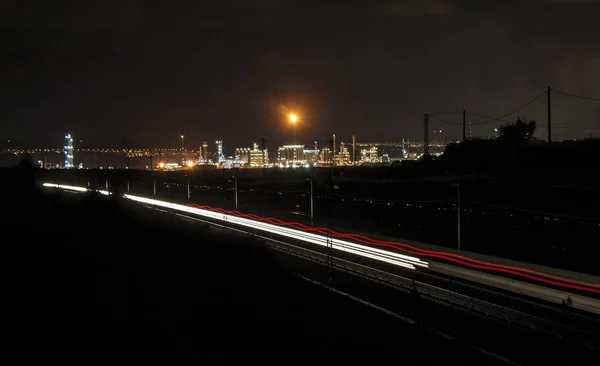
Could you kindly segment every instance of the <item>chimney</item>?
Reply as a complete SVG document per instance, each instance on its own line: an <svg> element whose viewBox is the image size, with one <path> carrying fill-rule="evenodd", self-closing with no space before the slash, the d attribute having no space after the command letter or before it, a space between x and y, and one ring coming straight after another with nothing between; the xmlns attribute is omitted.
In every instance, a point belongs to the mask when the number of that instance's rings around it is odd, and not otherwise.
<svg viewBox="0 0 600 366"><path fill-rule="evenodd" d="M333 134L332 153L334 157L336 153L336 136L337 135Z"/></svg>
<svg viewBox="0 0 600 366"><path fill-rule="evenodd" d="M354 163L356 155L355 156L356 141L354 133L352 136L352 153L351 162Z"/></svg>

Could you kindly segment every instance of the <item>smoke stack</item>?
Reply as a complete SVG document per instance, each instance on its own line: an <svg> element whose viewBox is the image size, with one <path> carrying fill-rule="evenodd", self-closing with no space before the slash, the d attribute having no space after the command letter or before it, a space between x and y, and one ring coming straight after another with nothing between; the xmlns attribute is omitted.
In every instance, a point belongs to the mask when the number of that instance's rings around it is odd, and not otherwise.
<svg viewBox="0 0 600 366"><path fill-rule="evenodd" d="M355 163L355 157L356 157L355 153L356 143L355 135L352 135L352 153L351 162Z"/></svg>
<svg viewBox="0 0 600 366"><path fill-rule="evenodd" d="M337 135L333 134L333 138L332 142L333 140L332 147L332 153L335 157L336 149L336 136Z"/></svg>

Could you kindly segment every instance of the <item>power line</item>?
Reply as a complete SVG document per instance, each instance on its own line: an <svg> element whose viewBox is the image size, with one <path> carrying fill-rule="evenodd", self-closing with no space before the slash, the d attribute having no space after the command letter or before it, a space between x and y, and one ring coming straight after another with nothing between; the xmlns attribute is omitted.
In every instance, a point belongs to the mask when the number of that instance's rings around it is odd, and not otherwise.
<svg viewBox="0 0 600 366"><path fill-rule="evenodd" d="M431 118L437 121L448 124L455 125L462 125L461 123L448 121L434 116L432 115L430 115L430 119Z"/></svg>
<svg viewBox="0 0 600 366"><path fill-rule="evenodd" d="M523 109L537 101L540 98L545 95L546 95L546 91L544 91L531 100L512 111L510 112L495 118L474 123L471 123L471 125L479 125L501 120L504 118L509 116Z"/></svg>
<svg viewBox="0 0 600 366"><path fill-rule="evenodd" d="M377 198L347 195L339 194L331 194L331 197L336 197L352 199L360 201L374 202L383 203L392 203L396 204L401 203L409 204L428 203L451 203L456 201L456 199L436 200L386 200Z"/></svg>
<svg viewBox="0 0 600 366"><path fill-rule="evenodd" d="M482 118L494 120L494 119L499 121L511 123L513 121L502 119L500 119L483 115L475 113L469 112L467 110L466 114Z"/></svg>
<svg viewBox="0 0 600 366"><path fill-rule="evenodd" d="M548 216L552 216L566 218L581 220L598 221L600 218L598 217L588 217L578 216L560 213L552 212L548 212L518 208L510 206L491 204L479 201L471 201L470 204L477 204L485 206L503 209L522 212L528 213Z"/></svg>
<svg viewBox="0 0 600 366"><path fill-rule="evenodd" d="M443 112L433 113L429 113L430 116L443 115L450 115L461 114L462 112L463 111L460 111L456 112Z"/></svg>
<svg viewBox="0 0 600 366"><path fill-rule="evenodd" d="M567 96L575 98L589 100L600 101L600 98L591 97L578 95L565 92L559 90L551 89L554 92Z"/></svg>

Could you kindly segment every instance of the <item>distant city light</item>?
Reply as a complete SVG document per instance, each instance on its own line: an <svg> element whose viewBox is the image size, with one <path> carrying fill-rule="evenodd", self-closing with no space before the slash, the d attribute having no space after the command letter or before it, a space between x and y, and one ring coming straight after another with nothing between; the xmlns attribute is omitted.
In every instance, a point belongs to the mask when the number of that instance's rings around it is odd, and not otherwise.
<svg viewBox="0 0 600 366"><path fill-rule="evenodd" d="M297 116L295 114L291 114L290 113L289 118L292 123L296 123L297 121Z"/></svg>

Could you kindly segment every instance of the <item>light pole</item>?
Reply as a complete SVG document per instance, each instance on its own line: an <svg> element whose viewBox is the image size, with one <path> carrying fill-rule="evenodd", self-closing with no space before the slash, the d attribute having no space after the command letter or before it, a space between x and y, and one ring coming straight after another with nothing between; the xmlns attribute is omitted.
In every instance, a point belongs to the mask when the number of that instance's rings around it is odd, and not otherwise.
<svg viewBox="0 0 600 366"><path fill-rule="evenodd" d="M459 180L456 184L457 190L457 244L458 252L460 255L461 239L461 180L459 176Z"/></svg>
<svg viewBox="0 0 600 366"><path fill-rule="evenodd" d="M311 226L314 226L314 200L313 185L312 168L311 171L311 176L305 180L309 181L310 191L310 212L311 222Z"/></svg>
<svg viewBox="0 0 600 366"><path fill-rule="evenodd" d="M310 185L311 207L311 226L314 226L314 202L313 183L313 177L311 173L310 181Z"/></svg>
<svg viewBox="0 0 600 366"><path fill-rule="evenodd" d="M452 183L452 187L456 187L457 189L457 249L458 253L460 253L461 245L461 233L462 229L461 224L461 190L462 178L459 174L458 180L454 183Z"/></svg>
<svg viewBox="0 0 600 366"><path fill-rule="evenodd" d="M298 117L294 114L290 114L289 117L290 122L292 123L294 136L293 141L293 145L296 145L296 129Z"/></svg>
<svg viewBox="0 0 600 366"><path fill-rule="evenodd" d="M237 177L235 174L232 178L234 179L234 184L235 202L235 210L238 211L238 188Z"/></svg>
<svg viewBox="0 0 600 366"><path fill-rule="evenodd" d="M189 202L190 198L190 179L188 174L187 179L187 199Z"/></svg>
<svg viewBox="0 0 600 366"><path fill-rule="evenodd" d="M193 179L193 165L190 165L190 172L187 176L187 198L189 201L191 197L190 184L190 176L191 174Z"/></svg>

